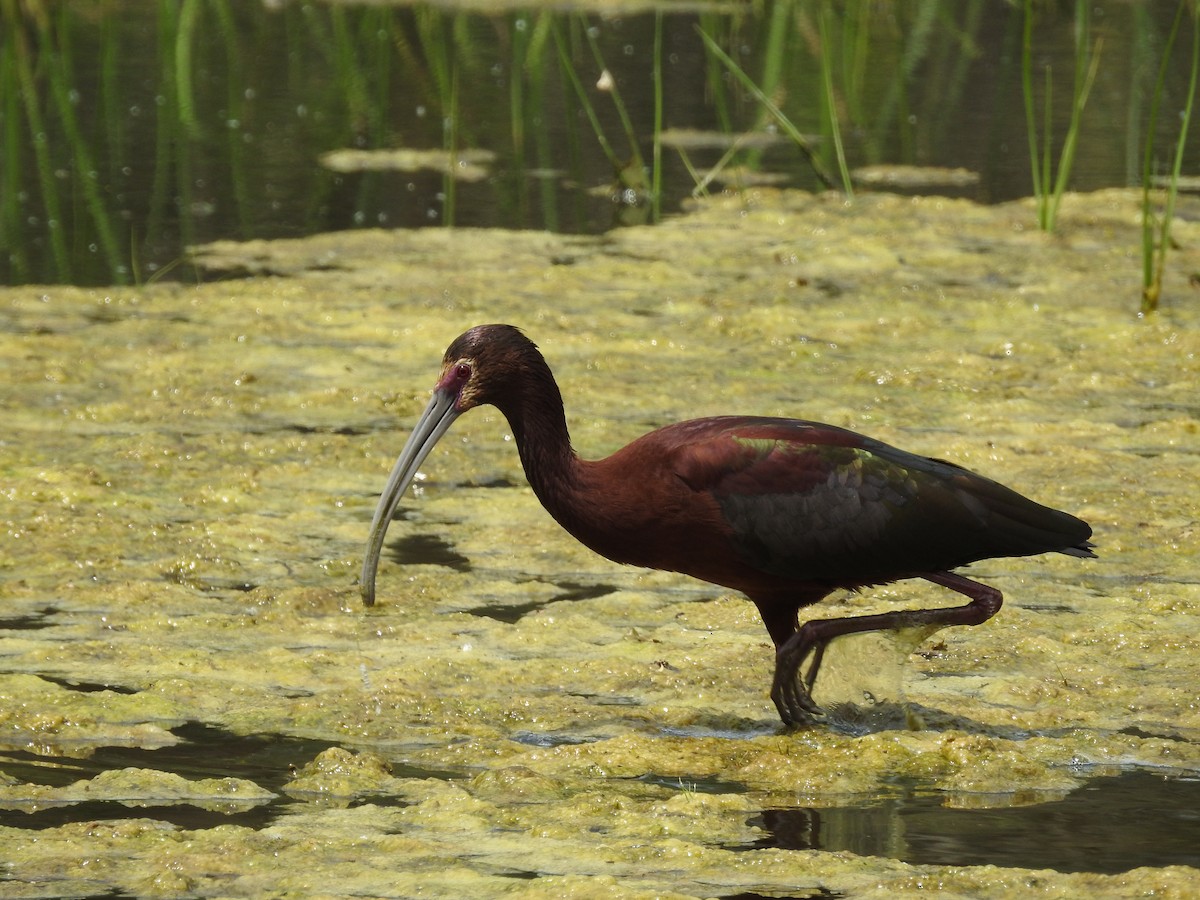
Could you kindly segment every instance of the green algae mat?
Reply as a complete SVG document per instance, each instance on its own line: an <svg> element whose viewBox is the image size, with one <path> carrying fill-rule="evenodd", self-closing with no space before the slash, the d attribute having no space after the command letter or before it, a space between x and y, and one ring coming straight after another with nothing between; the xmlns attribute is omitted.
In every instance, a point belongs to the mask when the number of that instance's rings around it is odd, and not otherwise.
<svg viewBox="0 0 1200 900"><path fill-rule="evenodd" d="M0 340L5 367L0 452L0 897L145 896L901 897L905 896L1188 897L1200 892L1194 786L1200 774L1200 438L1200 296L1188 275L1200 270L1200 229L1185 216L1177 222L1162 312L1139 320L1138 196L1119 191L1066 198L1057 235L1036 232L1031 202L984 208L961 200L762 192L707 201L662 225L585 238L502 231L345 232L296 241L209 245L194 252L204 283L101 290L58 287L0 289ZM493 320L520 325L539 344L560 381L577 450L600 457L657 425L704 414L747 413L815 418L962 464L1091 522L1100 559L988 560L968 572L1005 592L1005 608L985 626L943 630L914 647L884 639L838 642L823 675L846 709L834 727L784 732L769 699L772 645L747 600L680 576L618 567L574 544L528 491L503 417L486 407L461 420L428 460L388 534L375 609L362 608L356 583L370 516L388 471L433 384L443 348L466 327ZM1139 829L1100 831L1054 811L1131 777L1153 808ZM826 601L813 615L844 615L959 601L927 583L904 582ZM1022 821L1023 836L973 824Z"/></svg>

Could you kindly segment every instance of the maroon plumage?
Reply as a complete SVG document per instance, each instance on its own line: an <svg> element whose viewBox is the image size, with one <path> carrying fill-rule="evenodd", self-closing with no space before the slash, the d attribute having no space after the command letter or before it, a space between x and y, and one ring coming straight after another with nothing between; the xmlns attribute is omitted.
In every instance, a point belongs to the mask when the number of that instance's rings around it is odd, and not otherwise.
<svg viewBox="0 0 1200 900"><path fill-rule="evenodd" d="M785 724L811 723L820 713L810 694L825 646L841 634L929 625L979 624L1001 608L999 591L949 571L980 559L1056 552L1091 558L1090 526L1074 516L1039 504L994 481L947 462L916 455L841 428L802 420L739 416L698 419L662 427L603 460L580 460L571 447L560 392L540 352L518 329L503 324L471 328L448 347L435 394L394 467L373 521L361 579L364 603L374 603L374 579L386 527L420 463L458 414L483 403L498 407L510 423L530 485L551 515L583 544L614 561L683 573L745 593L757 606L778 651L772 697ZM858 588L917 576L962 593L972 601L968 605L797 623L797 611L839 588Z"/></svg>

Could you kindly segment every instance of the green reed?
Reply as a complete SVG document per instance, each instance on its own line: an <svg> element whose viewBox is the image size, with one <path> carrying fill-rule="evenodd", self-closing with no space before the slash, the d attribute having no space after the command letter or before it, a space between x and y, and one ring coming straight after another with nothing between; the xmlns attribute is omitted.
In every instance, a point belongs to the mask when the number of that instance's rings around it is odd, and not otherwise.
<svg viewBox="0 0 1200 900"><path fill-rule="evenodd" d="M450 173L441 174L440 222L464 221L464 198L481 194L511 222L549 228L595 227L595 204L578 185L595 182L606 161L623 185L649 200L638 211L656 220L673 191L704 193L711 178L736 160L761 169L767 150L738 136L770 125L794 141L822 184L851 193L850 162L917 162L944 144L938 131L965 103L965 73L979 51L982 11L991 0L939 0L918 4L880 4L875 0L786 0L733 11L706 7L696 14L702 57L681 53L682 65L663 57L691 35L689 21L668 8L624 27L644 42L631 60L615 48L623 32L603 18L547 10L490 16L444 8L305 4L270 12L230 0L158 0L149 6L150 76L131 83L126 65L133 36L146 33L111 0L101 0L82 15L78 4L45 4L40 20L0 31L0 226L5 230L4 277L98 281L161 277L163 256L209 237L251 238L281 232L278 216L264 200L265 189L287 190L291 211L302 197L300 217L282 230L308 231L377 221L376 212L405 208L391 191L396 175L373 171L344 175L301 163L282 178L263 161L301 145L319 152L340 147L441 146L452 159L464 147L496 149L507 168L467 189ZM664 153L661 134L675 112L670 76L692 61L708 110L697 123L734 136L713 166L700 150ZM1034 134L1041 194L1061 195L1069 165L1054 170ZM1077 99L1087 99L1099 51L1076 73ZM5 23L28 13L30 0L0 0ZM618 82L606 93L597 92L594 80L608 67ZM1013 58L1019 59L1020 22L1013 17ZM278 112L283 98L304 108L293 116Z"/></svg>
<svg viewBox="0 0 1200 900"><path fill-rule="evenodd" d="M647 178L648 168L642 153L636 129L623 98L617 77L609 77L605 91L609 96L622 128L629 150L629 158L623 162L617 161L614 167L618 188L622 195L622 205L626 211L641 205L651 191L651 183ZM597 72L612 75L612 71L606 62L598 37L598 29L588 28L583 14L577 14L582 26L580 30L591 52ZM651 217L655 215L657 207L651 196L649 210ZM636 200L631 204L625 199L631 194Z"/></svg>
<svg viewBox="0 0 1200 900"><path fill-rule="evenodd" d="M890 126L895 126L899 142L899 160L913 159L916 154L909 122L911 113L909 87L921 64L927 62L931 52L937 44L936 34L953 33L947 28L938 29L939 17L946 15L947 5L940 3L923 3L915 6L912 21L906 20L899 28L901 37L895 75L887 84L877 108L869 116L859 100L859 121L873 121L874 125L866 130L869 135L887 135ZM874 57L879 41L871 40L869 17L876 11L859 3L854 28L849 30L850 34L860 36L857 48L860 69L878 64ZM866 150L868 159L880 159L882 152L877 137ZM857 79L858 90L847 90L847 97L862 96L862 78Z"/></svg>
<svg viewBox="0 0 1200 900"><path fill-rule="evenodd" d="M853 184L848 165L842 140L838 102L834 85L833 68L832 10L826 6L819 11L818 17L821 52L820 56L821 78L824 99L823 120L826 124L830 133L844 193L849 197L853 196Z"/></svg>
<svg viewBox="0 0 1200 900"><path fill-rule="evenodd" d="M727 69L743 87L747 90L787 136L795 143L819 179L828 187L833 187L834 182L828 174L811 144L795 125L779 107L754 81L716 42L713 38L698 28L697 30L706 46L707 51ZM842 189L849 195L853 190L848 171L842 170ZM830 127L837 129L837 122L832 122Z"/></svg>
<svg viewBox="0 0 1200 900"><path fill-rule="evenodd" d="M1076 0L1074 21L1075 65L1070 119L1055 173L1051 156L1052 72L1049 66L1045 68L1042 137L1040 142L1036 119L1033 80L1033 0L1025 0L1022 51L1022 87L1025 107L1034 196L1037 200L1039 229L1053 231L1062 197L1068 184L1076 150L1081 117L1098 70L1102 40L1098 39L1090 46L1090 0Z"/></svg>
<svg viewBox="0 0 1200 900"><path fill-rule="evenodd" d="M710 73L707 79L719 110L730 108L713 70L729 72L750 93L758 111L756 129L771 121L796 142L823 184L853 194L846 134L853 129L857 153L868 162L901 162L916 160L933 145L920 145L913 136L915 120L932 123L944 121L947 103L961 104L970 61L975 58L984 0L955 3L932 2L915 5L883 5L865 0L835 3L824 0L793 0L772 5L766 14L761 46L755 55L763 61L762 77L756 81L719 50L742 40L729 28L713 30L702 17ZM781 110L790 91L814 112L821 136L820 144L804 137ZM922 109L913 109L910 97L911 84L918 76L926 80L921 93L929 98ZM762 154L762 150L746 153L747 164L755 168Z"/></svg>
<svg viewBox="0 0 1200 900"><path fill-rule="evenodd" d="M1192 42L1189 84L1178 136L1166 188L1162 214L1155 217L1151 197L1152 175L1156 127L1172 50L1188 3L1180 0L1159 68L1147 124L1142 167L1142 259L1143 281L1140 311L1143 316L1157 310L1161 295L1163 275L1184 151L1197 90L1197 77L1200 70L1200 7L1192 4Z"/></svg>
<svg viewBox="0 0 1200 900"><path fill-rule="evenodd" d="M604 59L603 52L595 33L588 27L586 17L581 13L570 16L570 32L565 35L559 23L554 23L553 32L560 72L566 79L576 100L587 119L597 142L612 168L616 182L615 189L623 194L629 190L640 200L645 198L651 188L646 179L646 164L641 152L636 132L615 77L609 79L606 89L625 134L630 156L625 160L619 156L608 138L597 109L585 87L574 60L573 49L586 45L594 62L595 69L591 77L599 78L602 73L611 73ZM650 215L654 215L657 206L651 204L649 208ZM625 210L632 208L632 204L625 204Z"/></svg>
<svg viewBox="0 0 1200 900"><path fill-rule="evenodd" d="M147 220L147 235L154 235L167 228L167 218L177 219L181 242L185 247L196 242L191 212L194 207L193 179L191 157L187 150L190 141L197 130L186 125L188 117L184 109L191 104L190 91L178 82L182 66L179 61L180 7L172 0L159 0L156 6L156 24L160 66L161 104L156 112L154 170Z"/></svg>
<svg viewBox="0 0 1200 900"><path fill-rule="evenodd" d="M82 204L90 221L98 250L110 270L119 273L123 271L121 252L108 209L100 193L99 174L92 150L92 141L85 134L77 113L73 93L74 78L69 66L71 52L65 41L70 30L64 27L59 36L63 42L58 51L59 55L48 67L53 97L71 154L75 183L82 194ZM42 50L48 55L54 52L47 47Z"/></svg>
<svg viewBox="0 0 1200 900"><path fill-rule="evenodd" d="M228 75L225 87L225 127L221 130L228 160L227 169L239 226L245 234L253 231L254 187L247 174L249 167L249 148L244 140L242 127L247 111L247 102L243 86L246 82L245 67L239 48L238 30L229 0L211 0L210 7L217 20L217 31L221 36L220 46L224 51L224 68Z"/></svg>
<svg viewBox="0 0 1200 900"><path fill-rule="evenodd" d="M527 128L527 119L535 114L540 105L534 97L541 97L542 80L531 76L531 70L542 71L542 66L529 67L532 40L535 29L531 24L533 17L531 13L522 10L508 15L505 20L511 48L509 59L508 108L509 129L513 156L513 168L519 172L524 172L529 168L527 152L528 133L537 134L537 127ZM518 209L518 220L524 219L528 204L526 192L513 180L513 191ZM527 91L531 102L526 102Z"/></svg>
<svg viewBox="0 0 1200 900"><path fill-rule="evenodd" d="M369 30L354 28L346 9L336 4L329 7L328 31L325 38L328 48L328 60L347 109L352 117L365 122L372 133L380 133L383 129L382 112L387 107L379 102L384 98L377 95L371 85L372 78L366 69L377 56L378 40L371 40ZM386 86L385 79L375 79L377 89ZM366 24L373 24L373 15Z"/></svg>
<svg viewBox="0 0 1200 900"><path fill-rule="evenodd" d="M553 35L561 73L565 76L574 97L587 118L595 138L602 151L615 171L620 171L622 163L609 141L596 109L580 78L572 59L569 37L564 34L560 23L554 22Z"/></svg>
<svg viewBox="0 0 1200 900"><path fill-rule="evenodd" d="M175 71L173 83L176 95L176 112L179 124L190 137L199 137L201 131L195 108L195 90L192 82L193 64L193 48L196 39L197 23L202 11L200 0L182 0L178 9L178 17L175 21L173 57Z"/></svg>
<svg viewBox="0 0 1200 900"><path fill-rule="evenodd" d="M520 66L514 65L511 77L515 83L523 83L522 73L527 76L530 98L527 108L533 120L531 128L538 171L537 185L542 226L556 232L560 226L560 218L554 182L547 175L553 170L555 157L552 144L551 131L543 117L548 107L547 71L550 67L544 62L549 52L549 43L552 38L552 14L543 10L537 16L526 46L522 49ZM568 152L573 158L578 159L578 142L573 131L569 133ZM526 168L520 165L513 177L523 182ZM518 135L514 132L514 147L518 147ZM518 196L524 196L524 191L518 190ZM523 148L524 138L519 144Z"/></svg>
<svg viewBox="0 0 1200 900"><path fill-rule="evenodd" d="M706 83L718 116L718 130L725 134L759 132L783 114L777 100L786 93L787 65L797 29L797 0L782 0L771 6L764 23L760 53L756 54L763 62L762 75L757 83L724 51L714 53L712 47L735 47L744 40L740 21L723 15L702 16L696 28L705 43ZM703 176L697 172L684 151L679 153L694 182L693 197L706 193L708 185L740 155L747 169L758 170L762 165L763 149L743 140L739 134L716 163ZM749 122L743 127L735 126L734 111L742 112L740 98L726 90L726 73L733 76L754 99ZM801 151L812 150L811 142L802 137ZM760 102L762 97L773 98L767 103Z"/></svg>
<svg viewBox="0 0 1200 900"><path fill-rule="evenodd" d="M51 144L37 87L35 68L39 48L32 45L28 28L13 27L3 29L3 60L0 64L6 122L6 141L4 205L5 236L24 234L27 230L21 225L20 193L25 185L21 173L26 169L23 136L15 123L25 120L36 174L36 187L41 199L41 222L44 227L55 268L61 272L70 272L71 268L54 160L51 155ZM14 269L24 277L38 277L32 270L32 263L18 239L9 244L6 236L4 251L10 255ZM4 22L21 22L20 11L17 0L0 0ZM50 28L48 22L42 21L38 31Z"/></svg>
<svg viewBox="0 0 1200 900"><path fill-rule="evenodd" d="M454 39L454 18L436 7L421 7L415 11L420 47L424 54L434 83L437 106L441 114L442 128L442 148L452 160L459 147L459 62ZM455 223L456 201L456 181L453 175L451 163L443 177L442 224L451 228Z"/></svg>
<svg viewBox="0 0 1200 900"><path fill-rule="evenodd" d="M663 85L663 13L658 9L655 14L654 42L652 54L654 107L652 162L652 181L650 194L652 207L652 221L658 222L661 217L662 182L662 147L661 136L663 125L664 106Z"/></svg>
<svg viewBox="0 0 1200 900"><path fill-rule="evenodd" d="M730 133L734 130L732 106L733 102L725 88L723 73L726 69L711 52L705 52L705 73L704 88L712 106L717 130L723 133ZM715 40L719 38L727 43L737 35L736 20L707 8L700 11L697 29L703 35L708 35Z"/></svg>
<svg viewBox="0 0 1200 900"><path fill-rule="evenodd" d="M12 246L6 237L0 237L0 261L13 268L18 277L27 278L28 264L21 241L14 238L20 233L21 213L19 206L19 193L22 188L23 178L19 176L20 166L12 164L20 159L22 148L17 127L5 127L2 131L4 158L11 162L0 170L0 236L13 236ZM21 92L17 75L15 42L8 40L8 34L0 38L0 121L12 123L21 115Z"/></svg>

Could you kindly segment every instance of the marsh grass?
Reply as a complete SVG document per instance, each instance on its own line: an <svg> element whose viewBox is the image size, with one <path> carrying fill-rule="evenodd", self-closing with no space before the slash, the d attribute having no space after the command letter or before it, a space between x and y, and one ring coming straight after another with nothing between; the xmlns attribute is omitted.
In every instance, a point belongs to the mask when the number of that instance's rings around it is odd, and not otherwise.
<svg viewBox="0 0 1200 900"><path fill-rule="evenodd" d="M0 68L0 93L4 98L5 119L12 124L23 118L27 125L35 172L36 188L39 192L51 256L55 269L69 277L72 267L64 230L59 192L34 69L38 51L31 29L12 27L3 29L4 52ZM10 163L5 166L3 218L7 235L21 234L21 211L18 199L26 183L14 161L22 159L22 133L12 126L6 129L6 158ZM14 270L27 276L32 271L32 263L23 246L15 244L8 250ZM18 0L1 0L5 22L19 22ZM45 33L51 27L43 18L35 33Z"/></svg>
<svg viewBox="0 0 1200 900"><path fill-rule="evenodd" d="M366 225L401 227L488 223L587 232L620 221L657 221L674 197L704 194L716 177L737 187L740 173L783 168L796 185L853 192L850 165L881 163L941 164L966 104L981 104L968 77L998 15L989 0L935 0L919 4L880 4L871 0L788 0L741 9L662 10L642 16L613 17L548 9L487 14L457 8L287 4L275 11L233 0L154 0L139 19L111 1L89 5L0 0L0 244L0 281L144 282L164 275L189 245L218 237L250 239ZM1036 188L1050 222L1069 175L1083 107L1099 66L1099 46L1088 43L1087 3L1077 6L1074 113L1055 169L1047 115L1053 99L1050 82L1035 111L1033 75L1024 84ZM391 149L398 147L443 149L450 158L475 147L493 150L504 167L470 187L447 171L331 173L313 162L332 148ZM1019 7L1003 15L1014 72L1001 68L994 99L1019 101L1016 73L1021 21ZM1147 212L1146 254L1160 273L1175 196L1168 193L1161 218ZM729 142L666 149L661 136L670 127L722 133ZM806 162L781 167L780 153L745 137L767 129L787 136ZM594 190L608 169L630 209L608 216ZM1151 162L1139 140L1129 178ZM1032 41L1029 5L1025 8L1026 45ZM596 83L605 70L613 75L605 92ZM133 58L144 69L128 77Z"/></svg>
<svg viewBox="0 0 1200 900"><path fill-rule="evenodd" d="M508 95L509 105L509 124L513 164L509 180L511 201L516 209L516 219L524 221L529 213L528 195L521 185L525 173L533 169L543 174L553 169L554 157L548 129L541 127L541 114L548 102L545 59L552 20L548 11L537 13L519 11L511 15L506 23L510 41ZM550 231L557 231L559 226L558 209L550 179L537 177L540 216ZM530 164L530 149L535 163Z"/></svg>
<svg viewBox="0 0 1200 900"><path fill-rule="evenodd" d="M654 107L652 162L652 177L650 193L652 208L652 220L657 221L661 218L662 208L662 144L661 137L663 126L664 109L663 66L663 14L661 10L655 10L654 41L652 56Z"/></svg>
<svg viewBox="0 0 1200 900"><path fill-rule="evenodd" d="M730 56L721 48L713 38L702 30L697 29L709 53L723 66L728 70L745 89L770 116L782 131L793 141L813 170L818 179L828 187L833 188L835 183L824 167L812 145L791 120L780 108ZM843 189L848 194L852 193L848 172L843 172Z"/></svg>
<svg viewBox="0 0 1200 900"><path fill-rule="evenodd" d="M433 86L433 104L440 114L442 149L446 151L450 160L454 160L461 144L460 101L459 93L461 57L464 45L456 27L458 17L449 15L437 7L420 7L414 11L419 49L424 58ZM457 183L452 171L447 171L442 178L441 224L453 228L456 218L457 196Z"/></svg>
<svg viewBox="0 0 1200 900"><path fill-rule="evenodd" d="M624 164L609 141L595 105L591 101L590 94L584 86L572 58L571 45L560 23L555 23L552 30L561 73L565 76L579 107L585 114L592 130L592 134L615 172L620 172Z"/></svg>
<svg viewBox="0 0 1200 900"><path fill-rule="evenodd" d="M820 57L821 77L824 98L823 121L829 131L833 145L843 191L848 197L853 196L853 184L846 158L841 131L837 97L834 85L833 67L834 25L832 21L833 13L830 7L824 5L819 12Z"/></svg>
<svg viewBox="0 0 1200 900"><path fill-rule="evenodd" d="M1053 86L1052 69L1048 64L1044 69L1043 118L1040 139L1034 99L1033 30L1034 17L1033 0L1025 0L1022 49L1022 90L1024 100L1034 196L1037 203L1038 227L1044 231L1053 231L1062 197L1068 185L1074 161L1082 115L1098 70L1103 39L1097 38L1094 44L1090 44L1091 22L1089 0L1075 0L1074 33L1075 59L1072 101L1069 122L1055 170L1051 155L1052 133Z"/></svg>
<svg viewBox="0 0 1200 900"><path fill-rule="evenodd" d="M1152 194L1155 135L1165 83L1173 49L1188 2L1180 1L1162 56L1152 98L1144 146L1142 170L1142 265L1143 282L1140 311L1144 316L1157 310L1160 302L1167 250L1170 244L1170 233L1184 152L1197 90L1197 77L1200 70L1200 7L1191 3L1192 39L1189 83L1165 193L1161 215L1155 215Z"/></svg>
<svg viewBox="0 0 1200 900"><path fill-rule="evenodd" d="M595 90L609 98L628 147L628 156L619 156L605 135L598 110L575 67L575 56L565 50L564 43L559 43L559 65L572 87L592 126L594 135L604 150L613 169L613 197L617 197L617 209L627 211L644 208L653 222L658 217L659 203L654 196L655 184L661 184L660 169L649 172L635 125L620 89L620 79L614 76L600 43L600 29L589 25L584 13L575 13L575 29L570 33L583 41L592 59L594 68L588 74L595 77ZM659 130L653 130L652 141L655 163L661 160ZM654 70L649 74L656 84L660 82L658 71ZM641 221L641 216L626 217L624 221ZM661 116L661 107L654 114Z"/></svg>

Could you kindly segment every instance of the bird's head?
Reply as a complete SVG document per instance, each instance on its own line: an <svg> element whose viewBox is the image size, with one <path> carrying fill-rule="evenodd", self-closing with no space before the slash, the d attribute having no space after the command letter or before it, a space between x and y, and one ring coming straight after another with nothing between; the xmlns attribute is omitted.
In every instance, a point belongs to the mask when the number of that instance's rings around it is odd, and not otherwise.
<svg viewBox="0 0 1200 900"><path fill-rule="evenodd" d="M374 604L375 577L387 528L404 494L422 463L453 422L463 413L479 405L493 404L508 415L514 404L520 403L532 375L538 374L554 383L545 362L534 344L512 325L479 325L460 335L446 350L440 375L430 400L394 465L376 509L369 534L360 583L364 603L369 606Z"/></svg>
<svg viewBox="0 0 1200 900"><path fill-rule="evenodd" d="M435 396L442 395L450 402L458 415L480 405L491 404L505 410L522 391L532 368L546 368L536 346L517 327L501 324L476 326L465 332L452 342L444 354L441 373L434 391Z"/></svg>

